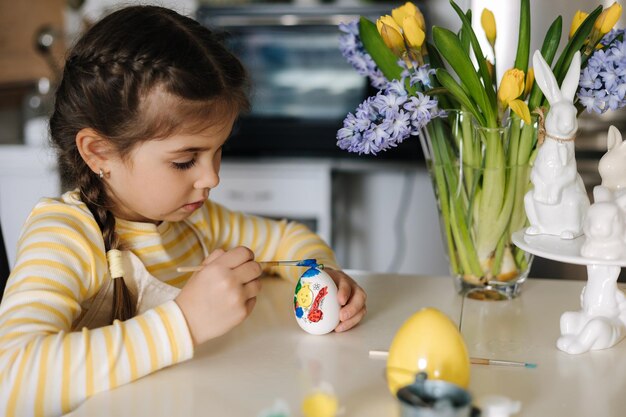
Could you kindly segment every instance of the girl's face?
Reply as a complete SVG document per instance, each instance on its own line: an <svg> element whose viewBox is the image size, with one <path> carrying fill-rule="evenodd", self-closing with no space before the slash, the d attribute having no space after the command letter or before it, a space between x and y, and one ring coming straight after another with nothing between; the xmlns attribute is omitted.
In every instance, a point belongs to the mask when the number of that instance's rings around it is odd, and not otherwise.
<svg viewBox="0 0 626 417"><path fill-rule="evenodd" d="M221 163L222 147L231 132L235 120L233 116L228 120L211 126L195 134L176 134L168 138L144 141L135 148L125 160L115 158L110 167L110 172L107 176L108 191L114 206L112 210L116 217L131 221L158 223L162 221L182 221L202 206L208 196L210 190L219 184L219 172Z"/></svg>

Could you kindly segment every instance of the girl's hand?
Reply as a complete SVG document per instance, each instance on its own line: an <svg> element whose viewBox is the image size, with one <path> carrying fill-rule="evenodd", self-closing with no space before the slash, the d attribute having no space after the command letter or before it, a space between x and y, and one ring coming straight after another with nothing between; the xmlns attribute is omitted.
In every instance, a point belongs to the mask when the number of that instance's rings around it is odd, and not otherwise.
<svg viewBox="0 0 626 417"><path fill-rule="evenodd" d="M342 306L339 314L340 318L340 322L335 329L336 332L340 332L345 331L353 327L359 323L366 313L366 294L362 288L351 278L348 275L341 271L326 268L324 271L328 273L337 285L338 291L338 303Z"/></svg>
<svg viewBox="0 0 626 417"><path fill-rule="evenodd" d="M262 272L260 265L254 261L254 254L250 249L243 247L238 247L225 252L220 249L213 251L203 263L205 268L191 276L175 300L183 313L187 322L194 344L194 346L224 334L243 321L251 312L256 302L256 297L261 289L261 284L258 278Z"/></svg>

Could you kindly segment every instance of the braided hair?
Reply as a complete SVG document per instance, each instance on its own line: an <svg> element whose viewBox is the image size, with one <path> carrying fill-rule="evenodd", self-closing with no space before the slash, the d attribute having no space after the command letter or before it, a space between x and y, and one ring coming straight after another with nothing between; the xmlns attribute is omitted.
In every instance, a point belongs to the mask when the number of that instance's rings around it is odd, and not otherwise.
<svg viewBox="0 0 626 417"><path fill-rule="evenodd" d="M81 198L93 215L102 233L106 252L123 247L115 231L115 221L106 184L98 173L94 173L82 158L76 144L76 135L81 129L90 128L109 141L121 158L127 158L133 148L143 141L171 136L176 133L193 133L229 114L233 115L249 108L247 76L241 63L221 43L217 36L194 20L162 7L152 6L134 6L121 9L105 17L85 33L68 54L61 81L56 92L54 111L50 120L51 141L57 152L62 181L65 187L78 188ZM123 279L114 279L114 303L111 321L128 319L135 314L135 303ZM157 90L174 98L176 106L164 108L155 104L149 97Z"/></svg>

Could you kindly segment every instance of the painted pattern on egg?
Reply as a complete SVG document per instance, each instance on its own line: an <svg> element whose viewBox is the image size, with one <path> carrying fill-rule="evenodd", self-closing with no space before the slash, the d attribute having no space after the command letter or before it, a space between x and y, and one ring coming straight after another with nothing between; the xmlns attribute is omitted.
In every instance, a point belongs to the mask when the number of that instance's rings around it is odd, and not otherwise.
<svg viewBox="0 0 626 417"><path fill-rule="evenodd" d="M337 288L331 277L325 272L319 269L313 267L306 270L298 281L294 293L294 310L296 319L300 327L308 333L317 335L329 333L339 324L339 306L337 298Z"/></svg>

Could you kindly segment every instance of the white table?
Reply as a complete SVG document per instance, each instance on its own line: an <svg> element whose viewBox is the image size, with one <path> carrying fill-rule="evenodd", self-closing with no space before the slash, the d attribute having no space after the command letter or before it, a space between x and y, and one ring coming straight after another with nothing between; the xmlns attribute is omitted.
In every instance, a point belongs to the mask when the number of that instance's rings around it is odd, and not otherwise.
<svg viewBox="0 0 626 417"><path fill-rule="evenodd" d="M368 293L368 316L358 327L346 333L315 336L304 333L295 322L292 309L293 289L289 283L273 278L267 278L253 313L244 323L226 335L200 347L192 360L157 372L133 383L94 396L73 412L71 416L205 416L254 417L282 398L289 406L292 416L300 416L301 400L323 381L332 385L346 416L371 417L399 416L398 403L387 390L384 374L385 360L369 359L368 350L386 350L398 328L412 313L425 306L439 308L455 321L459 322L471 356L524 361L538 363L537 369L472 365L470 390L475 399L486 394L500 394L522 402L521 416L545 417L622 416L626 409L626 343L621 343L611 349L572 356L557 350L555 344L559 331L559 316L566 310L579 309L578 300L584 281L530 280L526 283L521 297L511 301L492 302L464 300L453 291L452 278L362 273L353 271L354 276Z"/></svg>

